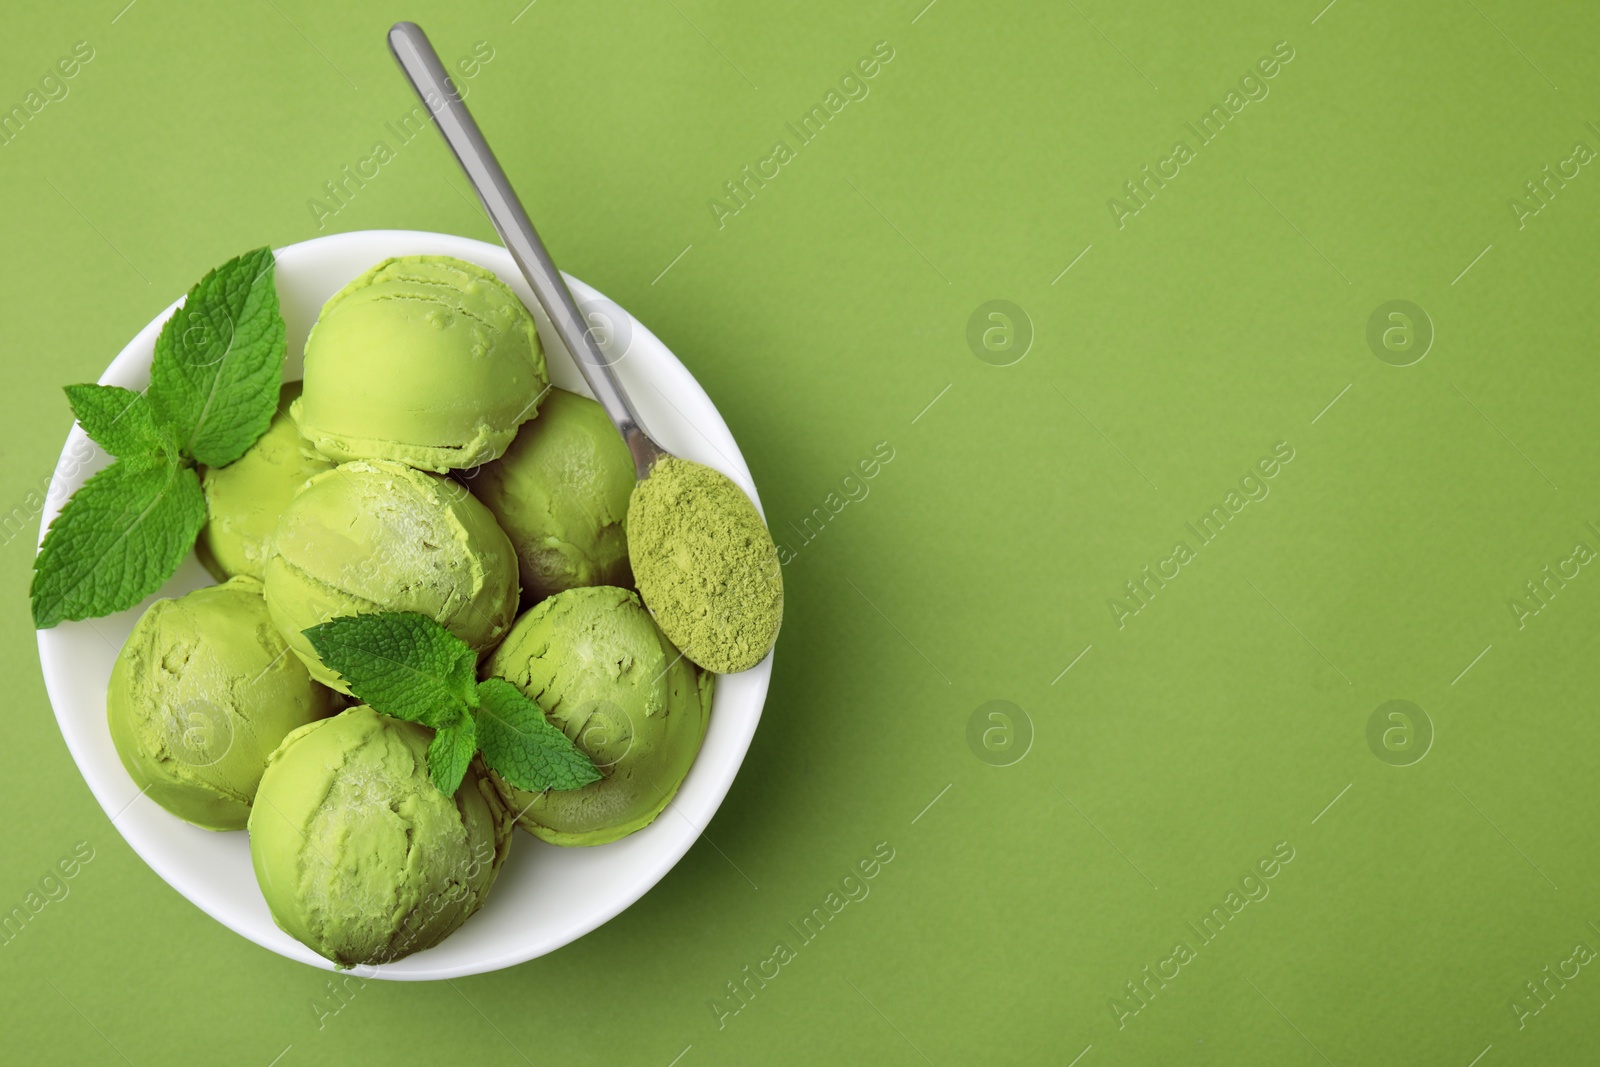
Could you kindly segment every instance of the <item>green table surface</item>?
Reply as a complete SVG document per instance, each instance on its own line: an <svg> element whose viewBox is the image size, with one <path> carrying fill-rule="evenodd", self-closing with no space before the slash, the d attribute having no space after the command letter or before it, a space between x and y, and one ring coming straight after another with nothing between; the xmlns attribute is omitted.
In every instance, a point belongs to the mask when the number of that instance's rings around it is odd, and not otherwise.
<svg viewBox="0 0 1600 1067"><path fill-rule="evenodd" d="M1592 4L1459 0L1117 5L1100 0L530 3L103 0L11 10L0 45L0 107L27 113L0 145L3 471L0 480L1 655L8 682L0 911L27 904L62 858L92 855L0 950L6 1062L645 1064L1544 1064L1594 1062L1600 1024L1600 859L1596 855L1600 603L1595 241L1600 235L1600 14ZM94 378L131 335L209 267L247 248L372 227L494 236L437 137L396 135L413 101L384 48L384 29L401 17L423 23L448 61L473 58L468 99L559 262L640 316L698 376L741 442L786 555L787 614L766 712L742 771L705 838L636 906L579 942L521 967L451 983L331 986L329 975L271 955L209 919L139 861L92 798L63 746L41 681L26 603L38 502L71 421L60 385ZM869 881L845 880L876 852L893 855ZM832 907L822 932L804 940L799 920Z"/></svg>

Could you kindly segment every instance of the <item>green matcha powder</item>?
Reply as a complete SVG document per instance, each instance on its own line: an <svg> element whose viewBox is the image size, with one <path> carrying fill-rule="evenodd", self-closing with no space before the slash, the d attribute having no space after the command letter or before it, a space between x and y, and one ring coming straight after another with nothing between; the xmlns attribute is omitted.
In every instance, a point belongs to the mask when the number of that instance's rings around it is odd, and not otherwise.
<svg viewBox="0 0 1600 1067"><path fill-rule="evenodd" d="M669 456L661 459L631 494L627 520L630 559L639 591L663 632L692 662L717 673L734 673L754 667L772 647L782 620L783 594L781 571L774 544L763 520L746 494L725 475L701 464Z"/></svg>

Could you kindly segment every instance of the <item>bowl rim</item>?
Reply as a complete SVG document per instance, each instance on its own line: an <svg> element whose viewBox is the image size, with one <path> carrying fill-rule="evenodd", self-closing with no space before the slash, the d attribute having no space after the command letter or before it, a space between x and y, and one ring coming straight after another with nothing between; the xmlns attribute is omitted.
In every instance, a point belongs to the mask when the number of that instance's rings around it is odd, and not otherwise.
<svg viewBox="0 0 1600 1067"><path fill-rule="evenodd" d="M483 954L468 963L429 964L426 957L451 940L391 963L354 969L361 977L406 981L439 980L493 971L535 959L588 934L637 902L683 858L720 808L744 760L765 704L774 654L770 652L756 667L734 676L717 675L710 722L695 761L669 806L683 818L665 819L666 810L638 834L671 835L670 843L633 878L632 885L612 901L543 939ZM156 834L117 823L136 802L155 806L140 790L129 799L126 787L134 785L118 763L116 775L91 770L87 730L109 731L103 714L95 717L72 705L59 672L70 641L59 627L36 631L41 670L57 723L78 771L119 834L162 880L219 923L276 954L333 972L336 966L269 923L262 937L257 923L234 922L184 874L158 854ZM488 267L514 289L536 318L547 359L571 359L538 307L509 252L503 246L461 236L424 231L387 229L354 231L315 238L273 249L281 270L283 260L344 252L371 244L401 246L411 243ZM749 468L719 411L681 361L633 315L584 282L562 272L575 298L582 306L597 301L622 313L631 332L628 353L650 362L648 384L666 378L675 390L698 396L711 417L703 422L682 418L726 463L710 462L741 485L765 516ZM110 459L74 422L67 436L40 518L40 543L69 495ZM101 384L122 384L147 377L155 339L164 323L185 301L181 295L134 335L99 376ZM61 466L87 446L95 457L63 479ZM726 678L740 679L739 707L719 707L727 690ZM723 757L713 765L703 757L718 725ZM530 848L537 840L525 832L518 848ZM166 585L138 610L165 594Z"/></svg>

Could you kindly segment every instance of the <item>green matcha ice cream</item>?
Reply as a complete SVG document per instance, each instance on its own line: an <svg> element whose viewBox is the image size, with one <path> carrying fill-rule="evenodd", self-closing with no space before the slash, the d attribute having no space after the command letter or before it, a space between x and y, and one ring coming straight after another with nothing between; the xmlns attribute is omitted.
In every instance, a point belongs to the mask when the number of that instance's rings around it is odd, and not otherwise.
<svg viewBox="0 0 1600 1067"><path fill-rule="evenodd" d="M294 732L270 758L249 826L251 857L258 882L278 926L315 951L343 967L389 962L437 944L480 908L507 854L512 823L500 797L474 763L453 798L440 793L429 778L426 757L431 731L360 706Z"/></svg>
<svg viewBox="0 0 1600 1067"><path fill-rule="evenodd" d="M486 664L487 672L512 682L592 759L603 778L579 789L532 794L511 787L495 776L520 824L539 838L558 845L595 845L614 841L649 824L665 809L691 767L708 723L712 677L697 671L664 637L631 591L612 587L586 587L560 592L526 612Z"/></svg>
<svg viewBox="0 0 1600 1067"><path fill-rule="evenodd" d="M431 617L480 652L494 645L512 624L518 602L517 565L512 546L488 509L456 482L391 462L360 461L343 464L312 478L286 509L274 534L273 551L266 564L266 599L273 619L291 647L319 681L348 692L337 674L322 664L302 630L338 616L378 612L414 611Z"/></svg>
<svg viewBox="0 0 1600 1067"><path fill-rule="evenodd" d="M291 409L303 435L322 453L335 460L388 459L439 472L482 464L501 456L522 422L534 416L549 381L533 318L515 294L489 270L446 256L410 256L385 260L349 284L326 303L306 342L304 394Z"/></svg>
<svg viewBox="0 0 1600 1067"><path fill-rule="evenodd" d="M197 547L200 560L220 581L241 573L261 579L271 536L282 512L306 479L332 466L331 462L312 451L287 413L289 405L302 393L300 381L283 385L278 410L265 434L238 460L221 468L201 468L201 482L205 493L208 519L199 536Z"/></svg>
<svg viewBox="0 0 1600 1067"><path fill-rule="evenodd" d="M720 673L737 673L756 666L773 647L782 621L783 589L780 563L770 532L749 497L725 475L709 467L672 456L663 457L631 493L628 522L630 560L638 588L655 619L670 640L700 667Z"/></svg>
<svg viewBox="0 0 1600 1067"><path fill-rule="evenodd" d="M194 824L214 830L243 829L269 755L289 732L330 713L334 694L313 682L303 664L291 654L269 617L259 580L240 577L151 605L136 624L114 665L106 700L110 732L121 761L136 784L165 809Z"/></svg>
<svg viewBox="0 0 1600 1067"><path fill-rule="evenodd" d="M525 598L532 603L568 588L599 585L631 586L632 582L624 525L636 471L629 451L603 409L593 400L559 389L552 389L535 420L525 424L503 456L476 471L469 482L474 492L496 516L516 548Z"/></svg>

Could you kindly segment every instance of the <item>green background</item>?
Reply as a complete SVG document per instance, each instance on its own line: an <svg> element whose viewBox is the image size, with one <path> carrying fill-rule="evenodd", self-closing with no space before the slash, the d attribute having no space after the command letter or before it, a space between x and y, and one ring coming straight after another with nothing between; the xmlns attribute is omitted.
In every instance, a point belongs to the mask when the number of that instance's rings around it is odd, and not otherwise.
<svg viewBox="0 0 1600 1067"><path fill-rule="evenodd" d="M1596 859L1600 578L1589 565L1518 619L1525 584L1600 541L1594 299L1600 177L1590 163L1520 225L1510 199L1600 135L1593 5L1485 0L1035 4L968 0L784 3L200 3L108 1L10 10L0 48L0 104L9 109L79 40L96 55L0 154L3 231L3 661L10 683L0 911L16 906L80 840L95 857L0 953L8 1057L21 1062L235 1063L437 1062L645 1064L856 1063L1537 1064L1593 1057L1600 982L1591 965L1537 999L1523 987L1600 943L1600 862ZM134 332L211 266L247 248L372 227L494 236L436 137L396 147L385 127L413 106L382 37L397 18L419 20L448 62L489 44L468 99L559 262L641 317L698 376L743 445L778 537L796 548L771 696L748 759L707 837L639 904L580 942L522 967L446 984L368 984L338 1003L321 972L272 956L210 920L144 867L90 796L61 742L40 678L26 604L36 505L71 421L60 385L94 378ZM868 87L720 228L709 203L882 40L894 51ZM721 1027L708 1003L773 949L881 841L895 852L870 887ZM1368 347L1368 317L1391 299L1420 304L1436 336L1422 361L1396 368ZM1017 304L1035 336L1021 361L996 367L968 347L968 318L995 298ZM1282 40L1295 56L1208 146L1186 131ZM1186 531L1282 441L1294 455L1209 545ZM1210 945L1188 931L1275 847L1294 855ZM1197 156L1120 229L1107 202L1182 138ZM307 202L382 139L396 155L323 226ZM1108 602L1182 539L1197 555L1121 627ZM794 529L883 441L894 458L802 548ZM1110 1003L1182 939L1196 955L1124 1025ZM1412 737L1368 744L1368 719L1391 699L1413 701ZM1009 726L978 713L992 699L1016 703Z"/></svg>

